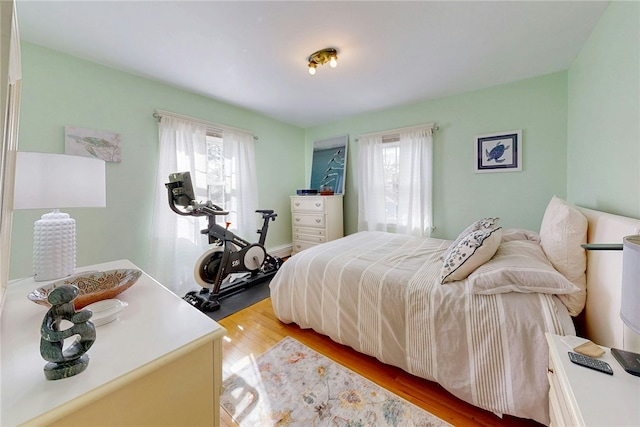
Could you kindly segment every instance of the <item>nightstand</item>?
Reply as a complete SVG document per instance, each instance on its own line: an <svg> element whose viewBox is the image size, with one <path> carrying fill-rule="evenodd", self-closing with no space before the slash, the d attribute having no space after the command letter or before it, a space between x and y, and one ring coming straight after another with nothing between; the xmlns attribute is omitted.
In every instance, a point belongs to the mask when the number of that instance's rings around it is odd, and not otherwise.
<svg viewBox="0 0 640 427"><path fill-rule="evenodd" d="M612 356L609 349L601 346L606 352L600 359L608 362L614 372L612 376L574 364L570 361L567 353L572 350L559 336L546 333L546 337L549 349L549 360L548 377L550 385L549 400L551 426L640 426L640 378L627 373Z"/></svg>

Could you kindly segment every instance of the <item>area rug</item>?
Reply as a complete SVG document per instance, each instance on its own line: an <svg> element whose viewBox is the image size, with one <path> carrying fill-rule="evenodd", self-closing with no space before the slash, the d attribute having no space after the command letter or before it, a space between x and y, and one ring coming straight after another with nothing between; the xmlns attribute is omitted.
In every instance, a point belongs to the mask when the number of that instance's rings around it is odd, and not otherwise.
<svg viewBox="0 0 640 427"><path fill-rule="evenodd" d="M369 426L447 426L451 425L442 420L300 343L291 337L287 337L263 354L223 381L225 390L221 398L221 405L241 427L268 426L342 426L346 427Z"/></svg>

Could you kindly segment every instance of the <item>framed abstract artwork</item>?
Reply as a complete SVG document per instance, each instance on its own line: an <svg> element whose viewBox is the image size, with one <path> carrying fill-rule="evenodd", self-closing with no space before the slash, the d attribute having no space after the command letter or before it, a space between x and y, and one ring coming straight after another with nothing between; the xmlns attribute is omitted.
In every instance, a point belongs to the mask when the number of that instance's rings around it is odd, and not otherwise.
<svg viewBox="0 0 640 427"><path fill-rule="evenodd" d="M499 172L516 172L522 170L522 130L515 130L489 134L479 135L474 136L474 150L475 154L474 161L474 169L475 173Z"/></svg>
<svg viewBox="0 0 640 427"><path fill-rule="evenodd" d="M326 139L314 141L310 185L310 189L315 189L322 193L331 194L344 194L346 161L348 137L349 136L345 135Z"/></svg>

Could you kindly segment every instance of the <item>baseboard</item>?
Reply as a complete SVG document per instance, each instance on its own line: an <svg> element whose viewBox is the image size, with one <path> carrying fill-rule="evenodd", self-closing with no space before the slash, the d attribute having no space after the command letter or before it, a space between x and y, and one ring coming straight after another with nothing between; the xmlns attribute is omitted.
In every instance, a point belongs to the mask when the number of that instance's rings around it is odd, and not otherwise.
<svg viewBox="0 0 640 427"><path fill-rule="evenodd" d="M267 252L272 256L275 256L281 258L285 258L291 256L292 250L292 244L288 244L280 246L277 247L267 248Z"/></svg>

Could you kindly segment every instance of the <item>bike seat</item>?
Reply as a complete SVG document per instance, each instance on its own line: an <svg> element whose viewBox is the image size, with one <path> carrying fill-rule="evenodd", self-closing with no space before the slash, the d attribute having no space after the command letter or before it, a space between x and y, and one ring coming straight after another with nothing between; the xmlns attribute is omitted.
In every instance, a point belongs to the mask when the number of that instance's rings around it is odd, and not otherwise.
<svg viewBox="0 0 640 427"><path fill-rule="evenodd" d="M275 211L273 210L256 210L257 213L265 214L269 215L273 213Z"/></svg>

